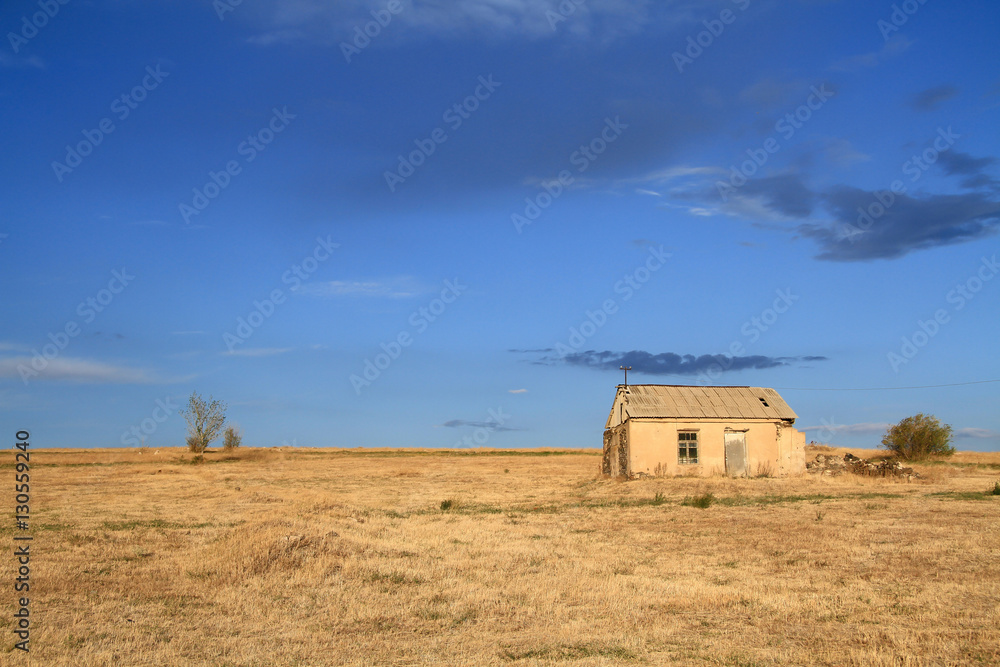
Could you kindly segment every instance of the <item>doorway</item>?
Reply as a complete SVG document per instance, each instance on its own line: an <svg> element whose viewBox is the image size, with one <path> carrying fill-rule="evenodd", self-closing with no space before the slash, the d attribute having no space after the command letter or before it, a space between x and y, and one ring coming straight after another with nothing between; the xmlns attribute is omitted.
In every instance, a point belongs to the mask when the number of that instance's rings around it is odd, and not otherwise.
<svg viewBox="0 0 1000 667"><path fill-rule="evenodd" d="M725 441L725 460L726 472L729 476L736 477L741 477L746 476L746 432L739 432L728 431L724 433Z"/></svg>

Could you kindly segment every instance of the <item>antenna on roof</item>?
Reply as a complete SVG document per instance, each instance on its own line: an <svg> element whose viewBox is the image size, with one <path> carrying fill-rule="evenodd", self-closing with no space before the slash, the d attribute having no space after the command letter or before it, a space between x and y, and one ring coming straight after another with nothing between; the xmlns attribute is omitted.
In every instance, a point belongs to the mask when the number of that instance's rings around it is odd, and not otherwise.
<svg viewBox="0 0 1000 667"><path fill-rule="evenodd" d="M627 367L623 365L619 367L621 371L622 369L625 373L625 378L624 385L627 391L628 384L627 383L627 374L629 370L633 370L632 369L631 365Z"/></svg>

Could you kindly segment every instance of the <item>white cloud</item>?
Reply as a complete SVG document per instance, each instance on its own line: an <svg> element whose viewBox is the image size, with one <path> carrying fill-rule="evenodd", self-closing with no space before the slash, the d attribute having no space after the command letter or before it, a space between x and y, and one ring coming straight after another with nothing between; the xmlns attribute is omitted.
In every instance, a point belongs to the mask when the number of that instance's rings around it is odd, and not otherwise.
<svg viewBox="0 0 1000 667"><path fill-rule="evenodd" d="M882 48L878 51L861 54L842 59L830 66L831 71L847 72L874 67L887 59L905 52L914 43L899 34L886 42Z"/></svg>
<svg viewBox="0 0 1000 667"><path fill-rule="evenodd" d="M634 178L618 180L618 183L624 184L633 183L662 185L677 179L695 176L706 177L728 173L724 168L708 166L698 167L684 165L659 169Z"/></svg>
<svg viewBox="0 0 1000 667"><path fill-rule="evenodd" d="M526 389L521 388L523 389L520 389L508 390L508 393L515 394L519 394L526 393L529 391Z"/></svg>
<svg viewBox="0 0 1000 667"><path fill-rule="evenodd" d="M32 56L25 58L16 58L6 53L0 51L0 67L13 69L16 68L26 68L45 69L45 65L43 61L36 56Z"/></svg>
<svg viewBox="0 0 1000 667"><path fill-rule="evenodd" d="M954 433L956 437L967 438L987 439L996 438L1000 438L1000 432L994 431L989 429L970 427L966 427L962 428L956 429Z"/></svg>
<svg viewBox="0 0 1000 667"><path fill-rule="evenodd" d="M870 156L858 151L849 140L838 138L832 138L826 141L824 148L826 157L835 165L845 168L850 167L859 162L870 161Z"/></svg>
<svg viewBox="0 0 1000 667"><path fill-rule="evenodd" d="M315 296L326 297L365 297L388 298L404 298L419 295L422 290L418 288L409 276L385 280L341 281L310 282L304 284L293 291Z"/></svg>
<svg viewBox="0 0 1000 667"><path fill-rule="evenodd" d="M465 39L477 36L496 38L515 37L541 39L563 33L585 38L595 37L604 41L639 31L651 20L649 0L588 0L581 2L566 0L422 0L418 2L403 0L403 8L376 38L383 44L413 36L451 37ZM350 39L356 29L373 20L372 11L385 11L385 0L345 0L333 3L322 0L269 0L256 7L257 19L268 28L248 41L261 46L308 40L335 45ZM679 10L668 13L669 17L686 19ZM560 13L560 6L572 6L572 12Z"/></svg>
<svg viewBox="0 0 1000 667"><path fill-rule="evenodd" d="M850 425L834 424L802 427L801 430L806 431L824 431L840 435L867 435L876 434L880 435L884 434L891 424L885 423L859 423Z"/></svg>
<svg viewBox="0 0 1000 667"><path fill-rule="evenodd" d="M29 382L50 380L102 384L124 384L147 383L154 381L144 370L69 357L57 357L48 361L43 370L37 370L32 365L32 357L24 357L0 358L0 378L22 378L22 368L27 369L25 373Z"/></svg>
<svg viewBox="0 0 1000 667"><path fill-rule="evenodd" d="M226 356L234 356L257 357L270 356L287 353L295 349L291 347L285 348L250 348L233 350L221 353Z"/></svg>

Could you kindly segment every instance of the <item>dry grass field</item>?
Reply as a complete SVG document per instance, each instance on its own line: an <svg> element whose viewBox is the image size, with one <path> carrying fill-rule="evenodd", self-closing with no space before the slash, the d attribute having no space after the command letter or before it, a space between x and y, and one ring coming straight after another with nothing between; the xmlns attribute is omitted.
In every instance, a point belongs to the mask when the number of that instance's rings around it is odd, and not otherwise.
<svg viewBox="0 0 1000 667"><path fill-rule="evenodd" d="M1000 499L988 492L1000 477L1000 454L960 453L948 462L916 466L924 478L910 482L856 477L734 480L681 478L626 481L600 479L597 452L541 453L242 449L235 456L216 451L195 464L190 453L177 450L39 450L32 452L32 631L30 655L11 649L14 564L10 555L2 559L1 663L13 665L646 665L994 665L1000 663ZM13 551L13 451L1 455L7 519L1 529L5 554ZM706 508L693 501L708 494L715 499Z"/></svg>

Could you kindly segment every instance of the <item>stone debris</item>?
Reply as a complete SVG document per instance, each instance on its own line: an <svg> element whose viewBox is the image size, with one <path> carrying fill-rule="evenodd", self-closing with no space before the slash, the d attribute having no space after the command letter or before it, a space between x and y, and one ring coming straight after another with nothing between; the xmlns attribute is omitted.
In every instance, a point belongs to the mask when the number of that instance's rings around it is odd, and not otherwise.
<svg viewBox="0 0 1000 667"><path fill-rule="evenodd" d="M900 461L895 459L873 460L864 460L849 453L842 456L818 454L814 460L806 463L807 473L831 476L836 476L847 472L864 476L887 477L899 477L908 480L920 478L919 474L909 467L905 467Z"/></svg>

